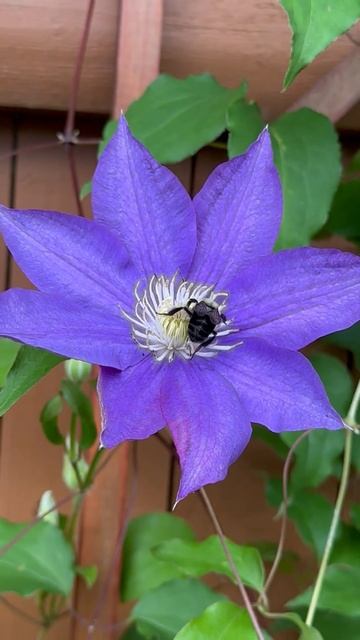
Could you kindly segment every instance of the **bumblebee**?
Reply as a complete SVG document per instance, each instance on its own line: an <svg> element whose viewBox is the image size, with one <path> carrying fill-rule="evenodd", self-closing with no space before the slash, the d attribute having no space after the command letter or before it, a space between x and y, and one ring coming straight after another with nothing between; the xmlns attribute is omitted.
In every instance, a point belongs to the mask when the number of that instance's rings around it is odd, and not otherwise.
<svg viewBox="0 0 360 640"><path fill-rule="evenodd" d="M219 313L218 309L205 301L198 302L195 298L190 298L185 306L175 307L166 313L158 314L161 315L172 316L181 311L185 311L190 317L188 328L188 337L191 342L198 345L193 354L197 352L201 348L206 346L212 343L216 337L216 327L220 324L225 322L226 318L224 314Z"/></svg>

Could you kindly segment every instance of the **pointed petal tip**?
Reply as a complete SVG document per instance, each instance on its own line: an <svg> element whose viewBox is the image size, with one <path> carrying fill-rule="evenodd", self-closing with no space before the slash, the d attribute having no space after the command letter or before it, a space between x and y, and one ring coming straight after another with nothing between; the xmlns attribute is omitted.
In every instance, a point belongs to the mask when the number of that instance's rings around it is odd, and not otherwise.
<svg viewBox="0 0 360 640"><path fill-rule="evenodd" d="M177 506L182 499L181 497L177 496L177 497L172 507L172 512L174 512Z"/></svg>
<svg viewBox="0 0 360 640"><path fill-rule="evenodd" d="M272 151L271 138L269 127L269 124L266 124L264 128L262 130L253 144L255 146L259 145L260 146L264 145L265 147L268 146Z"/></svg>

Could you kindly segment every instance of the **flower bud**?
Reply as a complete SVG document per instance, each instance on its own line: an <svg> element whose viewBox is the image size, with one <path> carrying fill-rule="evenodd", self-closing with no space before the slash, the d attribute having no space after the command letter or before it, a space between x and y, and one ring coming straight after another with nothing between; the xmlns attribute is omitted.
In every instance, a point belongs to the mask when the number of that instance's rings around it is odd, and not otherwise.
<svg viewBox="0 0 360 640"><path fill-rule="evenodd" d="M89 378L91 371L92 365L86 362L78 360L73 359L65 360L64 366L66 375L69 380L75 383L79 383L83 382Z"/></svg>
<svg viewBox="0 0 360 640"><path fill-rule="evenodd" d="M58 527L59 515L57 509L55 509L55 502L53 494L51 490L46 490L42 495L40 499L37 514L40 517L45 521ZM49 513L47 513L51 509L53 510Z"/></svg>

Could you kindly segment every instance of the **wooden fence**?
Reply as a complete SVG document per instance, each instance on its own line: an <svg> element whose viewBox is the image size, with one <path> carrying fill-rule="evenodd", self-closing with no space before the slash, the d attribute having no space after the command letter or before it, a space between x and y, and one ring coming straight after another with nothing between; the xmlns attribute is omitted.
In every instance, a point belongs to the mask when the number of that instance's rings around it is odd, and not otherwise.
<svg viewBox="0 0 360 640"><path fill-rule="evenodd" d="M340 40L305 73L288 94L279 94L281 81L289 53L289 35L286 19L276 0L210 3L206 0L166 0L123 0L120 11L116 0L99 0L96 4L77 105L81 111L99 112L112 111L116 114L138 95L160 69L180 76L206 70L215 73L220 81L232 86L245 78L250 79L250 94L257 98L271 117L286 108L321 76L347 55L353 56L353 47L347 39ZM18 108L65 109L68 104L68 90L76 52L88 4L87 0L48 2L23 1L0 5L0 105L12 108L0 113L0 198L2 202L21 208L43 208L76 212L76 201L69 176L68 158L63 146L53 146L57 132L64 129L64 115L40 111L23 111ZM119 607L117 593L118 543L129 508L132 515L166 508L169 455L154 438L138 445L138 470L135 475L128 447L119 448L87 499L78 539L80 562L100 565L100 576L96 586L90 593L80 583L75 590L72 615L61 620L49 635L50 640L78 640L90 637L88 627L98 609L99 623L90 638L118 638L119 630L108 626L124 618L127 610ZM45 489L51 488L58 499L67 493L61 481L61 456L58 450L46 442L40 430L38 416L43 403L55 393L62 373L59 367L12 409L2 421L0 457L0 515L15 521L28 520L35 512L38 499ZM253 442L232 469L226 481L211 488L210 493L226 532L238 541L277 540L279 528L263 496L263 469L273 476L281 473L279 461L261 442ZM222 159L221 152L206 148L194 158L173 168L187 188L197 191L211 169ZM5 640L31 639L36 637L36 627L0 602L0 633ZM211 527L196 498L192 496L178 506L177 513L189 520L200 535L209 535ZM90 178L96 164L96 147L81 145L74 149L80 184ZM2 287L27 285L26 280L0 245L0 283ZM273 607L279 606L297 590L296 577L284 576L274 588ZM85 137L98 137L104 117L81 115L75 123ZM31 604L13 596L8 602L34 615ZM357 128L360 121L354 111L342 125ZM298 548L306 571L311 559L303 548ZM296 536L290 526L289 545L296 548ZM44 145L42 149L25 152L24 147ZM128 501L136 482L136 496ZM342 116L356 97L336 117ZM319 101L327 92L323 87Z"/></svg>

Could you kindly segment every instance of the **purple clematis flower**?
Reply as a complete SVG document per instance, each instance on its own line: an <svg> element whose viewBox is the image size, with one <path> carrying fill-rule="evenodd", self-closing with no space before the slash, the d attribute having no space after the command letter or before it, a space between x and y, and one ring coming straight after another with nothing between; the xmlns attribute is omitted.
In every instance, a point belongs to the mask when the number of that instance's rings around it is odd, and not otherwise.
<svg viewBox="0 0 360 640"><path fill-rule="evenodd" d="M349 326L360 319L360 258L339 251L302 248L271 253L281 220L281 188L273 161L269 134L266 129L244 155L218 166L193 201L170 170L160 166L132 136L123 117L118 129L99 161L93 182L93 221L50 211L18 211L0 207L0 229L13 256L39 291L12 289L0 295L0 334L37 347L101 365L98 387L103 421L102 444L110 448L127 439L144 439L167 425L173 436L182 469L178 500L205 484L220 481L247 444L251 434L251 422L259 422L275 432L313 428L340 429L344 423L330 405L319 377L299 349L323 335Z"/></svg>

